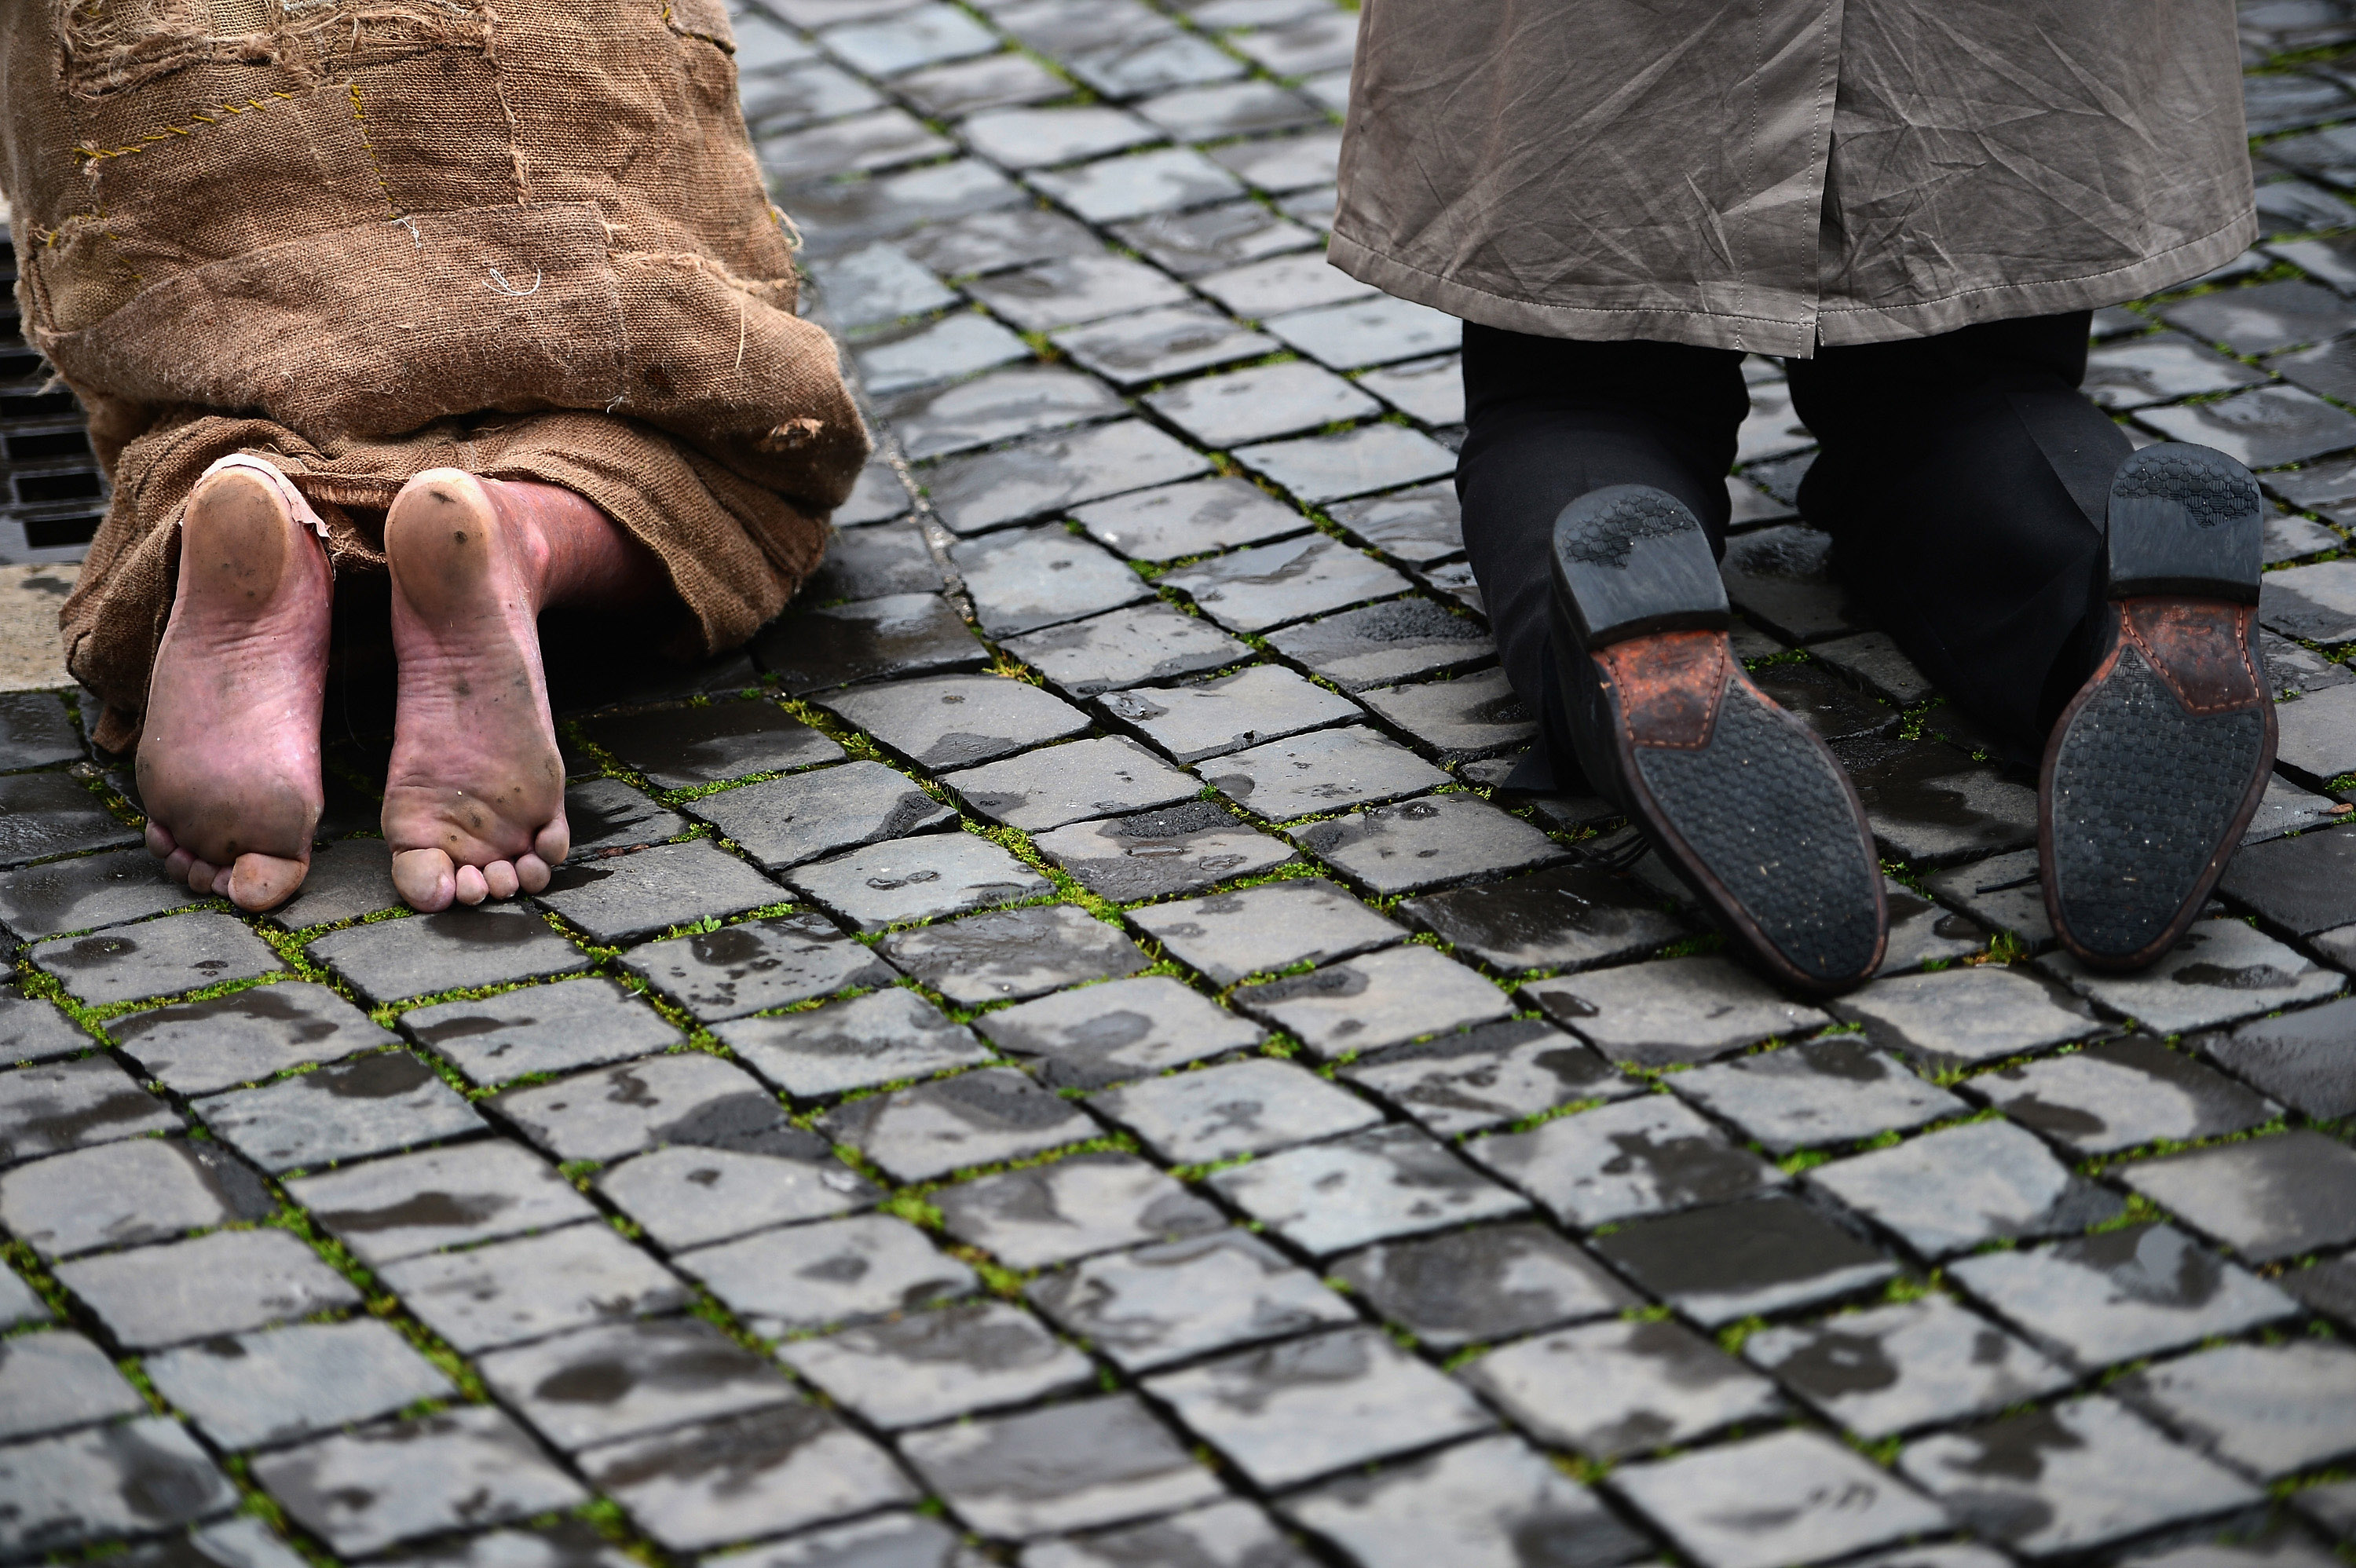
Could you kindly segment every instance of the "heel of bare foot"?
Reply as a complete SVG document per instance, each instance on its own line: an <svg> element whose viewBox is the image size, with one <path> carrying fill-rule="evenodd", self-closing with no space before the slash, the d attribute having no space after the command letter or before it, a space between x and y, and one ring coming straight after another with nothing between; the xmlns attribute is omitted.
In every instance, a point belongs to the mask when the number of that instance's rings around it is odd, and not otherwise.
<svg viewBox="0 0 2356 1568"><path fill-rule="evenodd" d="M184 511L179 572L173 610L156 657L135 769L150 819L145 841L170 876L201 893L220 893L247 911L266 911L292 896L307 874L311 840L324 801L318 747L332 597L331 576L323 549L268 477L235 468L209 474L192 494Z"/></svg>
<svg viewBox="0 0 2356 1568"><path fill-rule="evenodd" d="M391 571L399 701L383 817L396 888L412 906L425 912L542 890L571 848L563 809L563 771L548 703L535 622L549 584L551 550L544 520L505 493L512 488L450 468L422 473L405 485L388 514L384 539ZM609 527L587 502L552 491Z"/></svg>

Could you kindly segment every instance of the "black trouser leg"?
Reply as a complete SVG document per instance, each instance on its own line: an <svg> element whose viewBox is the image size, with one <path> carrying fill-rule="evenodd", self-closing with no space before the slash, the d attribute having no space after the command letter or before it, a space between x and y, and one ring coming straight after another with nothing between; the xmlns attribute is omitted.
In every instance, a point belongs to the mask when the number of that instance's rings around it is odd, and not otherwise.
<svg viewBox="0 0 2356 1568"><path fill-rule="evenodd" d="M2124 432L2077 391L2087 362L2087 312L1979 325L1933 337L1833 348L1787 365L1795 411L1823 445L1798 494L1804 517L1836 538L1835 565L1858 601L1949 699L2001 738L2015 763L2035 767L2054 720L2093 669L2099 651L2103 523L2111 475L2132 448Z"/></svg>
<svg viewBox="0 0 2356 1568"><path fill-rule="evenodd" d="M1541 743L1513 780L1517 788L1581 788L1550 647L1548 554L1556 518L1566 505L1594 489L1619 484L1655 485L1692 509L1720 555L1730 507L1724 482L1749 404L1737 352L1648 342L1591 343L1535 336L1467 324L1462 346L1468 429L1456 475L1467 549L1510 683L1541 723Z"/></svg>

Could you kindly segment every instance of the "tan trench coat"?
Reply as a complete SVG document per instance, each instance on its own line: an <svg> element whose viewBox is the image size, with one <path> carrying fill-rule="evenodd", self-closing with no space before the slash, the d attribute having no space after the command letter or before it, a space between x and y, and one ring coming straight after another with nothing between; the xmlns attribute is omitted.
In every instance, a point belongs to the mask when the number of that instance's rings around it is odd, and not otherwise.
<svg viewBox="0 0 2356 1568"><path fill-rule="evenodd" d="M2233 0L1365 0L1341 165L1341 202L1330 254L1337 266L1384 291L1497 328L1586 340L1646 338L1805 357L1815 347L1937 334L1981 321L2112 304L2195 276L2234 257L2255 238Z"/></svg>

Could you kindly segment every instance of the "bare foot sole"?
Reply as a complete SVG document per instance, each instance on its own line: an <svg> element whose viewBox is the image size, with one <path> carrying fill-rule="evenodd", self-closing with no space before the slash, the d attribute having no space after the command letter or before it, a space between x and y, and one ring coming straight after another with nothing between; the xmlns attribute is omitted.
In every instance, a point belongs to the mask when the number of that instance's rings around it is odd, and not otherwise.
<svg viewBox="0 0 2356 1568"><path fill-rule="evenodd" d="M571 848L563 807L564 775L547 699L536 622L546 582L548 549L527 491L448 468L421 473L403 488L388 515L384 539L392 581L392 632L399 669L395 735L382 818L396 888L412 907L427 912L542 889Z"/></svg>
<svg viewBox="0 0 2356 1568"><path fill-rule="evenodd" d="M208 475L191 496L184 517L175 604L154 667L135 771L149 821L145 842L171 877L198 892L224 894L248 912L268 910L290 898L306 877L313 835L324 801L318 749L332 602L331 576L324 550L266 477L233 467Z"/></svg>

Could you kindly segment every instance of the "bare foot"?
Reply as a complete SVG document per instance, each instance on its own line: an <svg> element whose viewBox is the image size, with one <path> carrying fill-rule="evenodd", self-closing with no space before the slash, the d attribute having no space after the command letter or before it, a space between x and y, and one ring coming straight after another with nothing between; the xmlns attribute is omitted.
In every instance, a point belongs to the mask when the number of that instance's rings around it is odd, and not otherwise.
<svg viewBox="0 0 2356 1568"><path fill-rule="evenodd" d="M223 893L248 912L273 909L297 891L308 871L313 833L323 806L319 739L329 643L333 582L324 549L264 476L230 468L202 480L185 510L176 602L153 670L135 772L149 820L146 843L171 876L202 893Z"/></svg>

